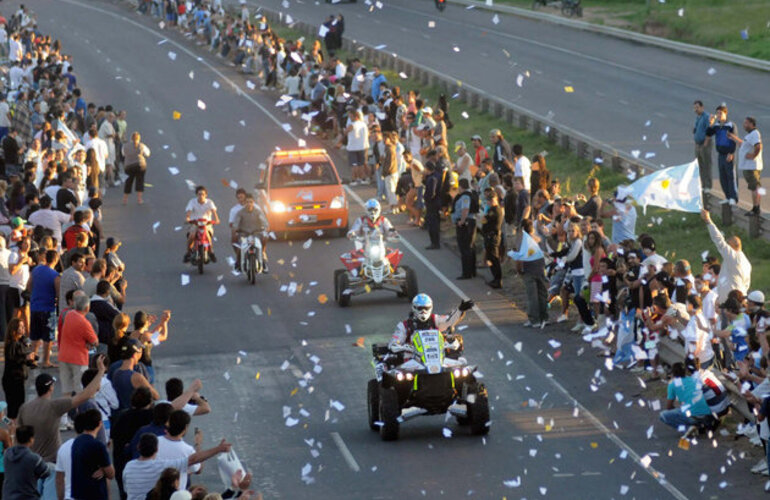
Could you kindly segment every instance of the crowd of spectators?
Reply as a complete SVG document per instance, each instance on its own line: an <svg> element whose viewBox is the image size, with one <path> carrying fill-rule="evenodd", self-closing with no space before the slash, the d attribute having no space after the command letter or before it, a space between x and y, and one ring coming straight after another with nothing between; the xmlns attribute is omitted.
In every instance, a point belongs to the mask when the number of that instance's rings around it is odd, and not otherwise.
<svg viewBox="0 0 770 500"><path fill-rule="evenodd" d="M512 249L534 242L528 258L513 262L526 287L528 320L523 325L543 329L552 321L549 310L556 310L555 323L566 323L575 312L579 318L571 329L593 343L618 367L646 373L646 378L669 380L666 409L661 413L661 421L686 433L713 430L730 407L724 382L736 383L759 416L763 441L770 437L766 417L770 408L769 355L763 292L751 289L751 267L737 236L726 238L705 213L701 214L717 252L704 252L699 270L683 259L670 261L658 252L654 236L638 230L636 205L622 189L603 199L598 178L588 178L585 192L573 197L562 195L560 182L548 171L545 152L530 156L520 143L511 145L499 129L449 144L447 134L453 126L445 96L430 104L415 89L404 93L375 66L367 67L359 58L342 59L339 54L344 18L331 16L321 26L319 38L306 47L304 39L283 39L271 30L264 16L254 20L245 4L238 15L226 12L220 2L182 2L149 0L139 7L178 27L242 71L260 77L262 90L276 90L283 94L278 104L307 122L307 130L345 150L352 173L352 185L373 185L391 213L405 212L409 224L428 230L430 251L441 247L442 220L455 229L462 280L476 277L478 268L489 267L491 288L503 287L503 265ZM755 119L747 118L743 126L748 135L741 140L721 105L714 117L703 114L703 103L696 101L695 152L710 169L710 137L716 142L726 203L737 200L732 164L737 145L742 144L738 161L752 194L752 213L759 212L761 149ZM663 338L680 343L683 359L666 370L657 355ZM740 427L740 431L759 443L755 421ZM711 177L701 168L705 189L711 189ZM754 470L768 473L765 459Z"/></svg>
<svg viewBox="0 0 770 500"><path fill-rule="evenodd" d="M196 430L193 446L183 441L193 417L210 412L210 404L200 395L201 381L195 380L186 387L181 379L170 378L161 392L152 361L152 349L169 338L170 310L154 314L136 309L130 317L127 291L129 270L120 256L121 241L113 236L104 238L102 201L121 181L144 172L138 157L150 155L136 133L127 142L126 112L86 102L70 57L63 51L60 42L39 32L35 14L23 6L0 20L0 32L6 39L0 46L5 91L0 99L0 142L3 154L0 163L0 339L3 343L2 386L6 402L0 403L0 413L10 425L0 431L0 486L3 498L108 499L113 478L123 499L183 500L223 498L200 485L188 487L201 462L231 450L226 441L204 450L202 433ZM224 497L251 497L251 475L235 474ZM28 387L37 395L28 399Z"/></svg>

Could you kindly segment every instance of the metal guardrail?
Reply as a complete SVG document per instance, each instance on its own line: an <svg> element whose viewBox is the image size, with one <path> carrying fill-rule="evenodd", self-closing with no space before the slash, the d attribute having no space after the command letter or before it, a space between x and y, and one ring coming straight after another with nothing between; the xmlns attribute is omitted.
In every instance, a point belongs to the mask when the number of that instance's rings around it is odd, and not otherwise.
<svg viewBox="0 0 770 500"><path fill-rule="evenodd" d="M753 69L765 71L770 71L770 61L761 60L724 51L666 39L619 28L601 25L567 18L552 14L506 5L489 4L474 0L448 0L449 2L516 16L565 26L575 29L611 36L625 40L683 53L743 66Z"/></svg>
<svg viewBox="0 0 770 500"><path fill-rule="evenodd" d="M513 126L546 136L555 143L583 159L587 159L626 173L634 172L637 177L657 170L661 167L639 158L555 121L547 116L540 115L519 105L489 94L482 89L437 70L427 67L401 55L381 50L359 41L343 38L343 50L357 54L363 60L397 72L403 72L423 85L437 86L449 95L455 95L478 112L486 112L505 121ZM748 232L754 238L761 237L770 241L770 214L763 212L759 217L743 215L743 210L750 207L720 205L722 198L707 194L704 198L705 207L720 214L724 226L735 224ZM290 26L310 37L317 37L317 26L302 22L294 22ZM261 6L261 11L272 24L286 24L283 15Z"/></svg>

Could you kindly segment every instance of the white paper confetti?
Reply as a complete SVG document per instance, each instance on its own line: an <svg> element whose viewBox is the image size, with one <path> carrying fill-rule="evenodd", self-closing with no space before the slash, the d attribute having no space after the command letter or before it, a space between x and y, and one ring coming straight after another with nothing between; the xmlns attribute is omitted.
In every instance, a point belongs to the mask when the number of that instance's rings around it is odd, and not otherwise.
<svg viewBox="0 0 770 500"><path fill-rule="evenodd" d="M196 162L197 160L197 158L194 153L190 152L188 152L187 157L187 161L190 162Z"/></svg>
<svg viewBox="0 0 770 500"><path fill-rule="evenodd" d="M168 167L168 169L171 175L177 175L180 173L178 168L171 166L173 167Z"/></svg>
<svg viewBox="0 0 770 500"><path fill-rule="evenodd" d="M188 285L190 282L190 276L187 274L181 274L181 285L184 286Z"/></svg>
<svg viewBox="0 0 770 500"><path fill-rule="evenodd" d="M227 291L225 285L222 284L218 289L217 293L217 297L221 297L225 295Z"/></svg>
<svg viewBox="0 0 770 500"><path fill-rule="evenodd" d="M173 60L172 61L176 60L177 55L175 52L171 51L169 51L168 54L169 59Z"/></svg>
<svg viewBox="0 0 770 500"><path fill-rule="evenodd" d="M225 145L224 151L228 153L232 153L234 151L235 147L235 145L227 145L226 147Z"/></svg>

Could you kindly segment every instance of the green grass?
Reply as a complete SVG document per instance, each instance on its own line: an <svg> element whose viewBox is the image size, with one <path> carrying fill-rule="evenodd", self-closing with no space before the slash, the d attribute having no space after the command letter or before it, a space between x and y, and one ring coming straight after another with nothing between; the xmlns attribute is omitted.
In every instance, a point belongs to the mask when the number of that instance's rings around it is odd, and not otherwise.
<svg viewBox="0 0 770 500"><path fill-rule="evenodd" d="M718 49L760 59L770 59L770 3L766 0L668 0L663 4L655 0L584 0L584 20L604 25L621 27L670 39ZM506 4L531 9L532 0L494 0L498 4ZM749 40L743 40L740 33L744 28L748 30ZM556 13L555 9L549 8L542 11ZM679 9L684 9L682 17L678 15Z"/></svg>
<svg viewBox="0 0 770 500"><path fill-rule="evenodd" d="M514 128L503 120L478 111L457 100L450 100L449 112L455 126L448 131L449 145L453 147L455 140L463 140L470 146L470 136L480 134L485 140L490 129L499 127L511 144L518 143L523 145L525 154L529 156L545 151L548 169L561 181L563 194L568 196L585 191L585 184L589 177L594 176L600 180L603 197L608 197L617 185L629 182L623 174L608 168L601 168L563 149L543 136L527 131ZM716 255L715 247L711 242L706 228L699 215L654 208L648 208L646 216L638 206L637 234L647 233L654 237L661 252L671 260L688 259L695 273L699 273L702 252L706 250ZM736 234L744 241L744 250L753 265L752 287L770 291L770 246L763 239L751 240L745 231L732 227L725 230L725 237ZM398 85L404 94L409 90L419 89L428 105L435 107L441 90L436 87L421 86L411 78L402 79L395 71L383 70L391 86ZM275 32L287 39L297 39L303 36L301 32L282 26L274 26ZM352 55L342 52L338 53L343 60ZM611 233L611 221L607 221L607 234ZM720 219L714 214L713 218L719 227ZM306 45L313 41L306 36ZM463 117L463 112L467 113L468 119Z"/></svg>

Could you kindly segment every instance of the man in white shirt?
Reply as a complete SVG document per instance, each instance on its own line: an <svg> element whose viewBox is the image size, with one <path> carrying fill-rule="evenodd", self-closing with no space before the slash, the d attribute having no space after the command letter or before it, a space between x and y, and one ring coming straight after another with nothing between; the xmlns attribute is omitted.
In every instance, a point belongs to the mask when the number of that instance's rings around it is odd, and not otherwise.
<svg viewBox="0 0 770 500"><path fill-rule="evenodd" d="M0 94L0 142L8 133L11 125L11 121L10 108L7 102L6 94Z"/></svg>
<svg viewBox="0 0 770 500"><path fill-rule="evenodd" d="M72 500L71 492L72 472L72 448L75 438L71 438L62 444L58 450L55 469L56 473L55 482L57 494L57 498L64 500ZM75 427L75 431L78 435L82 434L83 430L80 426L79 420Z"/></svg>
<svg viewBox="0 0 770 500"><path fill-rule="evenodd" d="M738 170L742 171L750 192L752 193L752 209L745 214L748 215L759 215L760 211L760 202L761 196L759 192L761 171L763 170L762 147L761 135L758 131L755 118L750 116L745 118L743 125L747 135L742 139L731 133L727 133L729 137L739 144L738 159Z"/></svg>
<svg viewBox="0 0 770 500"><path fill-rule="evenodd" d="M52 199L47 195L40 198L40 209L36 211L29 216L29 223L36 226L41 226L51 230L56 241L60 245L62 241L62 225L72 220L72 213L68 214L57 210L52 209Z"/></svg>
<svg viewBox="0 0 770 500"><path fill-rule="evenodd" d="M519 144L515 144L513 147L514 160L515 164L514 173L514 177L522 177L524 182L524 188L531 193L531 162L527 157L523 155L523 147Z"/></svg>
<svg viewBox="0 0 770 500"><path fill-rule="evenodd" d="M348 158L352 171L352 176L351 187L360 183L368 183L369 176L367 171L366 160L366 153L369 148L369 130L362 118L360 111L356 110L352 110L348 112L349 120L346 130L347 136L347 146Z"/></svg>
<svg viewBox="0 0 770 500"><path fill-rule="evenodd" d="M99 168L99 183L103 195L106 191L105 187L105 177L106 167L109 156L109 149L107 143L98 136L96 125L94 124L90 128L88 133L83 137L83 142L86 149L94 149L95 155L95 159Z"/></svg>
<svg viewBox="0 0 770 500"><path fill-rule="evenodd" d="M203 186L196 186L196 197L190 200L186 207L186 221L192 221L200 219L211 221L213 225L220 224L216 206L213 201L207 198L207 189ZM193 229L188 232L187 251L184 258L184 262L189 262L191 253L193 248L196 231ZM213 229L211 224L207 228L210 240L213 244ZM210 253L210 257L213 262L217 262L214 254L213 245Z"/></svg>
<svg viewBox="0 0 770 500"><path fill-rule="evenodd" d="M9 80L9 88L12 90L18 90L22 84L23 79L24 75L24 71L21 66L19 62L13 62L11 67L8 72Z"/></svg>
<svg viewBox="0 0 770 500"><path fill-rule="evenodd" d="M108 183L112 183L116 187L119 183L119 178L114 170L116 156L115 143L114 141L116 133L113 123L115 119L115 114L111 111L107 113L105 121L103 120L98 130L98 137L103 140L107 146L108 153L105 166L106 172L106 179Z"/></svg>
<svg viewBox="0 0 770 500"><path fill-rule="evenodd" d="M154 434L146 433L139 440L138 449L140 454L139 458L128 462L123 472L123 481L124 489L127 495L127 500L145 500L148 492L152 489L165 468L175 468L181 473L187 470L189 466L203 462L221 453L228 453L232 445L223 439L216 447L194 453L188 457L169 460L161 460L156 457L158 450L158 438Z"/></svg>
<svg viewBox="0 0 770 500"><path fill-rule="evenodd" d="M230 210L228 218L228 223L231 233L235 223L238 212L245 206L246 198L246 190L242 188L238 188L236 191L236 196L237 202ZM234 244L238 243L237 238L232 236L231 241ZM233 249L235 253L235 248L233 248Z"/></svg>
<svg viewBox="0 0 770 500"><path fill-rule="evenodd" d="M187 431L191 420L190 414L183 410L175 410L170 416L166 432L166 436L160 437L158 441L158 452L156 458L160 460L172 460L182 458L186 459L200 449L203 437L200 431L196 432L194 438L195 445L194 447L185 442L183 438ZM196 464L180 471L179 486L183 489L188 486L188 472L195 474L199 473L201 469L201 464Z"/></svg>

